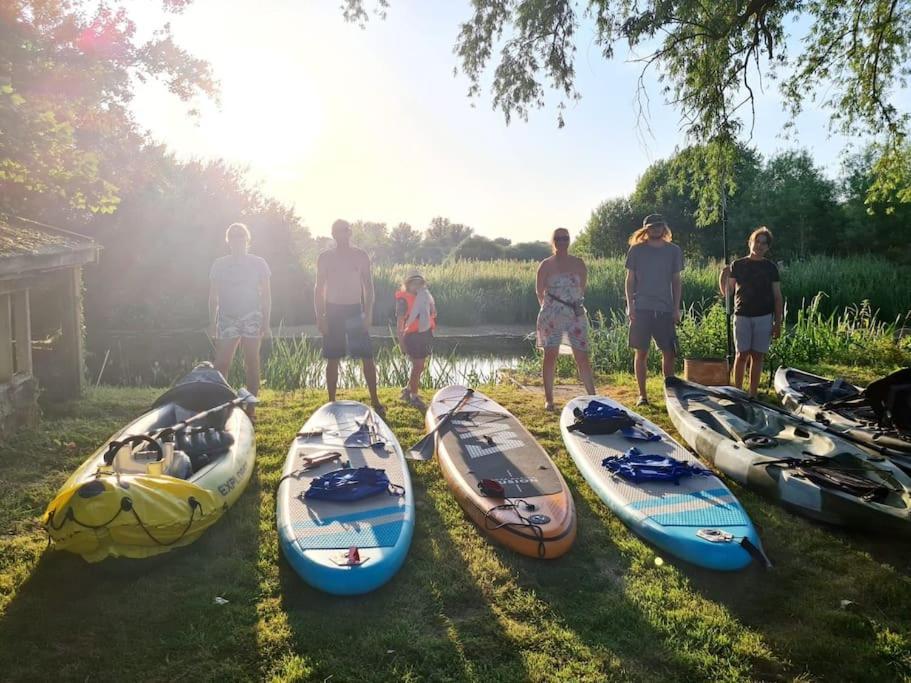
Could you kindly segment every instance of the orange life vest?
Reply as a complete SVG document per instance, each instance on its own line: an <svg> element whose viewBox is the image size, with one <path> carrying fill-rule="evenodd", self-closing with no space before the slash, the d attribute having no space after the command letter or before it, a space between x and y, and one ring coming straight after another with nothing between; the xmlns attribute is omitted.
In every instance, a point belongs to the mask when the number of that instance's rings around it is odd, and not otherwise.
<svg viewBox="0 0 911 683"><path fill-rule="evenodd" d="M406 303L406 309L405 316L406 320L410 315L415 304L416 296L405 290L399 289L395 294L395 300L403 299ZM405 328L404 333L407 334L414 333L419 331L419 320L415 319L409 326ZM430 328L431 330L435 329L435 315L431 315Z"/></svg>

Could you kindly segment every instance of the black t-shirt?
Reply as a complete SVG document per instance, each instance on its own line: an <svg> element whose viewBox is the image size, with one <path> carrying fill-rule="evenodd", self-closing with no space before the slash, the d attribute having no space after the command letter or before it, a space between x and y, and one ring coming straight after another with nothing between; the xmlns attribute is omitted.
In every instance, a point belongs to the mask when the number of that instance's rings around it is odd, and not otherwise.
<svg viewBox="0 0 911 683"><path fill-rule="evenodd" d="M772 285L780 280L777 266L771 261L767 259L753 259L745 257L734 261L731 265L731 276L736 280L735 295L735 315L750 317L763 316L774 313L774 295Z"/></svg>

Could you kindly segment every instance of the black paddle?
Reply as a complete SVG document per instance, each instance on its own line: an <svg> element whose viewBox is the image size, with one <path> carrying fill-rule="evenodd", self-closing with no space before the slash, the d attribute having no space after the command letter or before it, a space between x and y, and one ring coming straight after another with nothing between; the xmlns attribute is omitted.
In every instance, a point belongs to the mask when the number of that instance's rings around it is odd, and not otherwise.
<svg viewBox="0 0 911 683"><path fill-rule="evenodd" d="M179 432L185 429L190 425L227 408L249 402L253 403L257 402L256 397L251 394L246 389L241 388L238 393L238 397L230 401L198 413L174 425L162 428L152 433L152 436L157 438Z"/></svg>
<svg viewBox="0 0 911 683"><path fill-rule="evenodd" d="M468 388L466 392L449 412L442 416L434 429L429 432L418 442L408 450L406 457L413 460L424 461L432 459L435 451L435 435L446 425L447 425L453 416L474 393L474 388Z"/></svg>
<svg viewBox="0 0 911 683"><path fill-rule="evenodd" d="M152 431L144 435L131 435L116 441L111 441L108 445L108 451L104 456L105 465L111 465L119 447L125 444L142 441L154 444L159 455L159 460L163 458L163 453L156 440L182 431L192 424L227 408L247 402L252 402L257 399L244 388L239 391L238 397L230 401L198 413L178 423Z"/></svg>

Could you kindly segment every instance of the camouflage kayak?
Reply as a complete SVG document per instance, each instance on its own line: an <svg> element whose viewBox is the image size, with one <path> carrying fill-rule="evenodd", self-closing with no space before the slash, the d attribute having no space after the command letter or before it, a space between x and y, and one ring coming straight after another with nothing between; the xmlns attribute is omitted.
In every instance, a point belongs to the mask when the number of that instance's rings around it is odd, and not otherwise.
<svg viewBox="0 0 911 683"><path fill-rule="evenodd" d="M667 378L665 388L667 410L679 433L695 451L727 476L781 504L789 510L823 522L879 532L911 535L911 479L891 461L827 431L819 424L789 414L780 408L749 399L745 393L729 387L707 387L675 378Z"/></svg>
<svg viewBox="0 0 911 683"><path fill-rule="evenodd" d="M774 388L783 406L792 413L821 423L829 430L889 458L907 473L911 473L911 432L899 429L891 425L865 390L841 379L829 379L793 368L779 367L775 375Z"/></svg>

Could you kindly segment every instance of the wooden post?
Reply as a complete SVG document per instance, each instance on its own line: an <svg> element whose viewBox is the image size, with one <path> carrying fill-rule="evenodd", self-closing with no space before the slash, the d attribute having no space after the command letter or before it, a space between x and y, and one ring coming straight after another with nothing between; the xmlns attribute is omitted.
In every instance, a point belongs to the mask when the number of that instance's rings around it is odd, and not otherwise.
<svg viewBox="0 0 911 683"><path fill-rule="evenodd" d="M30 318L29 290L25 289L12 295L13 317L15 324L14 334L15 338L15 344L16 372L31 376L33 373Z"/></svg>
<svg viewBox="0 0 911 683"><path fill-rule="evenodd" d="M73 398L81 395L84 385L83 322L82 284L81 267L76 267L66 273L64 280L64 299L62 328L64 353L62 359L65 364L64 373L64 380L61 393L62 397Z"/></svg>
<svg viewBox="0 0 911 683"><path fill-rule="evenodd" d="M12 379L13 371L12 330L10 299L10 294L0 295L0 383L4 383L8 382Z"/></svg>

